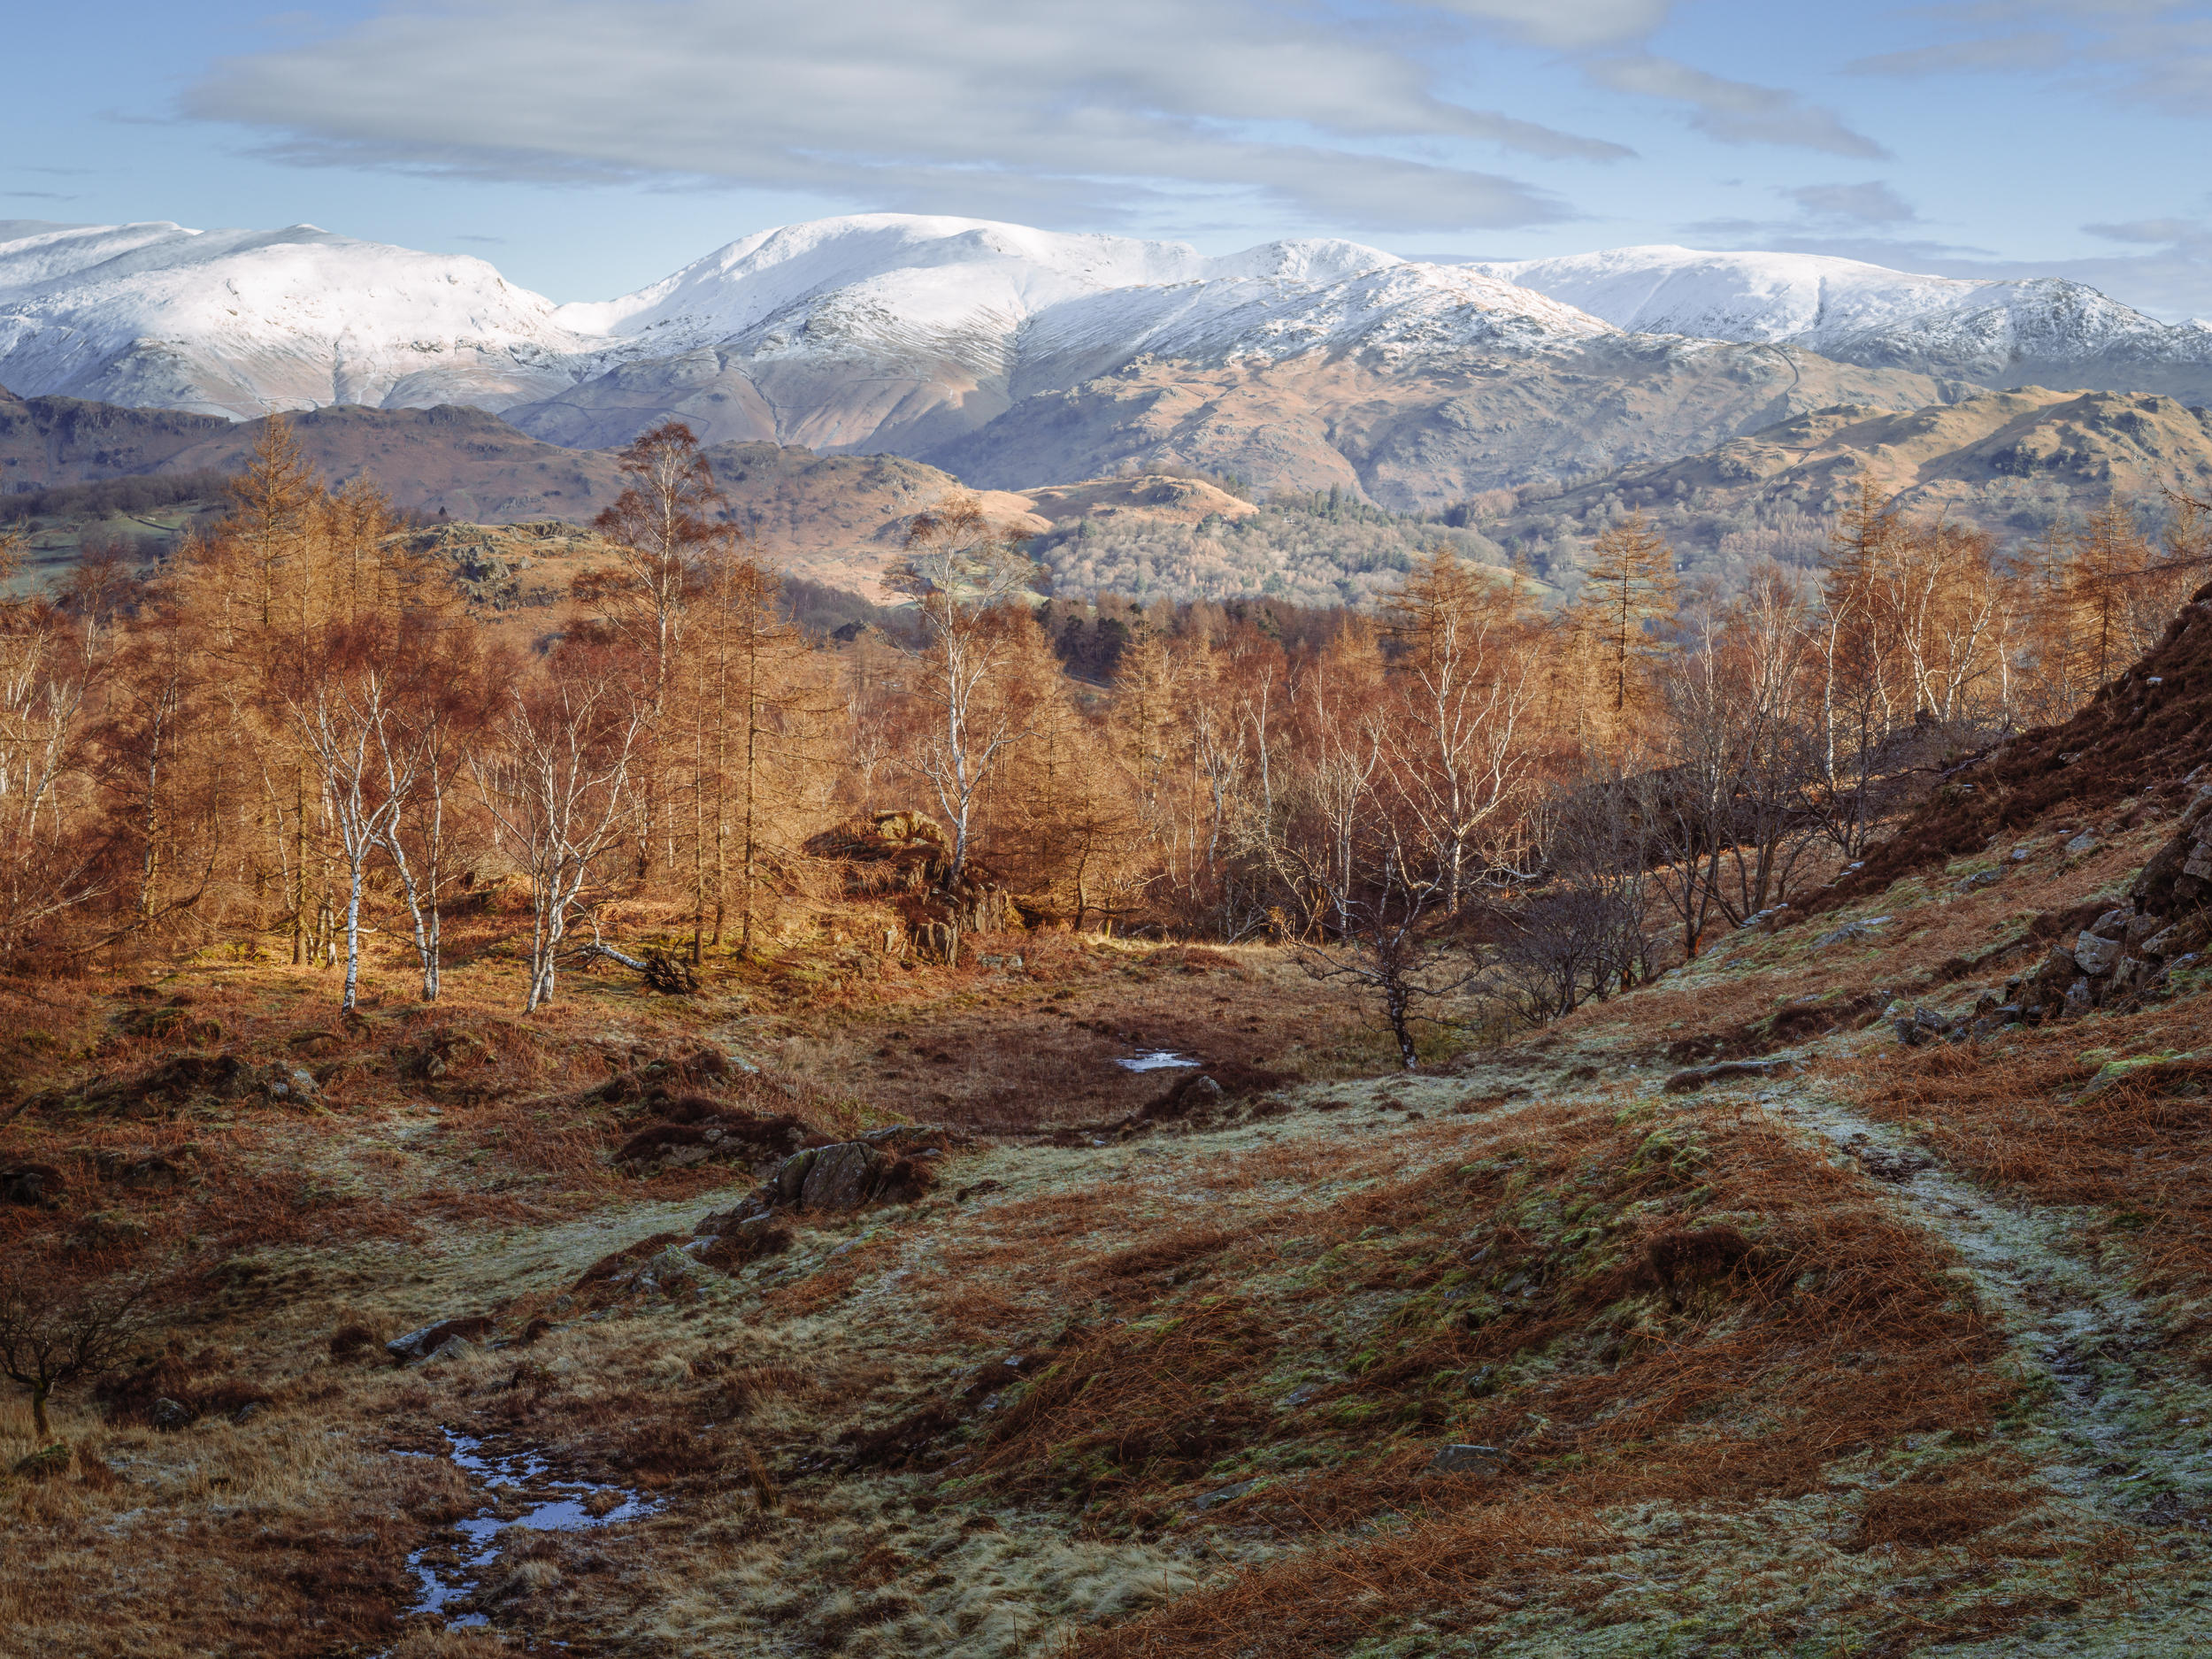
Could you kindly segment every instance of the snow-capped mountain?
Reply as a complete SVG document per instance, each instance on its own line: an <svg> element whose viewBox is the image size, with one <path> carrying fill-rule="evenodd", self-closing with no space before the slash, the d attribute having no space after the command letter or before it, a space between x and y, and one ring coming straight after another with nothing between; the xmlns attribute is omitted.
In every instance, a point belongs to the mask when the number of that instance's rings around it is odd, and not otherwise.
<svg viewBox="0 0 2212 1659"><path fill-rule="evenodd" d="M741 239L639 292L611 301L560 305L509 283L487 262L355 241L303 225L273 232L197 231L166 223L91 227L0 221L0 382L23 396L50 393L242 417L344 402L403 408L451 401L498 410L540 403L626 368L609 392L658 377L678 387L697 377L705 353L779 367L953 380L952 392L995 397L1041 373L1098 373L1141 354L1281 357L1330 346L1537 346L1609 332L1606 326L1531 290L1465 269L1418 265L1346 241L1283 242L1213 258L1182 244L1051 233L979 220L869 214L784 227Z"/></svg>
<svg viewBox="0 0 2212 1659"><path fill-rule="evenodd" d="M1212 257L1185 244L1050 232L977 219L875 214L818 220L749 235L623 298L561 305L511 284L486 262L359 242L303 225L272 233L0 222L0 385L27 397L47 393L234 417L342 403L409 409L455 403L495 411L533 435L578 449L618 445L658 419L682 418L703 437L908 455L1011 488L1126 462L1228 466L1265 481L1353 482L1394 502L1424 503L1545 474L1564 477L1681 453L1832 402L1909 408L2018 382L2212 398L2212 329L2162 325L2074 281L1964 281L1811 256L1642 249L1487 266L1413 261L1344 240L1289 240Z"/></svg>
<svg viewBox="0 0 2212 1659"><path fill-rule="evenodd" d="M1465 268L1414 265L1379 250L1340 240L1279 241L1225 257L1206 257L1186 244L1048 232L986 221L883 214L830 219L772 230L732 243L657 283L615 301L563 305L555 318L578 334L613 336L657 356L740 342L757 353L810 352L933 361L948 357L1007 373L1033 359L1155 355L1279 357L1382 338L1450 345L1506 338L1528 346L1609 331L1569 306Z"/></svg>
<svg viewBox="0 0 2212 1659"><path fill-rule="evenodd" d="M984 220L868 214L784 227L733 242L658 283L617 301L560 307L556 319L575 332L618 342L573 388L505 412L528 432L586 447L623 442L646 420L673 413L713 437L769 435L823 449L877 448L918 455L986 424L1026 396L1077 385L1148 357L1194 363L1276 362L1317 351L1361 351L1382 357L1571 347L1615 330L1567 305L1470 269L1414 263L1348 241L1284 241L1217 257L1181 244L1048 232Z"/></svg>
<svg viewBox="0 0 2212 1659"><path fill-rule="evenodd" d="M104 227L0 220L0 383L22 395L58 393L134 406L175 408L244 419L274 411L350 403L399 407L462 402L495 409L570 386L595 343L554 322L551 302L511 284L481 259L424 253L350 239L303 225L274 231L194 231L166 222Z"/></svg>
<svg viewBox="0 0 2212 1659"><path fill-rule="evenodd" d="M2123 365L2212 366L2205 330L2157 321L2078 281L2055 278L1993 280L1912 274L1845 258L1798 253L1706 251L1658 244L1529 261L1483 263L1471 267L1581 309L1624 330L1797 347L1839 360L1994 383L2063 372L2124 375Z"/></svg>

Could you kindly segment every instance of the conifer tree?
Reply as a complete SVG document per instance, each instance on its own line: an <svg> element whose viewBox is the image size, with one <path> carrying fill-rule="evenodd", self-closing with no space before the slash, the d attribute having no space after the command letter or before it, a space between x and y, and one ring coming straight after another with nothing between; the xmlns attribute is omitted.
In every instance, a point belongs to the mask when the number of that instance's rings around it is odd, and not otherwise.
<svg viewBox="0 0 2212 1659"><path fill-rule="evenodd" d="M1677 616L1678 593L1671 550L1639 510L1605 531L1597 538L1577 602L1576 627L1595 644L1601 693L1618 721L1644 695L1647 669L1666 649L1655 632Z"/></svg>

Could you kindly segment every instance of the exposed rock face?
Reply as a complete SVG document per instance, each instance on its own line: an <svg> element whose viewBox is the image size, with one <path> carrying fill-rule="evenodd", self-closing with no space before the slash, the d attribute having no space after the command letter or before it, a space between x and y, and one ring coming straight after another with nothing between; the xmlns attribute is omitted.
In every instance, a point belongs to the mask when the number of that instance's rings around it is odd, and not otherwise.
<svg viewBox="0 0 2212 1659"><path fill-rule="evenodd" d="M910 1202L935 1184L929 1164L949 1136L935 1126L901 1125L871 1132L859 1140L808 1148L786 1160L754 1195L747 1220L758 1223L772 1208L791 1207L804 1210L848 1210L877 1201Z"/></svg>
<svg viewBox="0 0 2212 1659"><path fill-rule="evenodd" d="M2034 972L2007 983L2005 1002L2027 1021L2070 1017L2108 1005L2140 1003L2163 993L2174 971L2195 965L2212 940L2212 783L2197 788L2184 810L2176 833L2145 865L2131 887L2128 903L2106 911L2067 945L2055 946Z"/></svg>
<svg viewBox="0 0 2212 1659"><path fill-rule="evenodd" d="M811 1156L796 1197L802 1209L848 1209L858 1207L871 1196L887 1164L883 1153L854 1141L821 1148Z"/></svg>

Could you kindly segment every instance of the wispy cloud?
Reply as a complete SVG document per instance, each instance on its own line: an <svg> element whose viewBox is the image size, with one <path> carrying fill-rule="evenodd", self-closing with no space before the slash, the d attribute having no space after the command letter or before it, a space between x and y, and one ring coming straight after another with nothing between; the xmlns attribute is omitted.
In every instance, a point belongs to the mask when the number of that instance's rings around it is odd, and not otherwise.
<svg viewBox="0 0 2212 1659"><path fill-rule="evenodd" d="M497 179L694 180L817 193L863 205L1099 223L1188 196L1254 196L1277 211L1348 226L1394 229L1532 224L1569 211L1548 194L1475 163L1470 147L1593 162L1627 157L1623 145L1455 101L1420 52L1320 11L1284 12L1256 0L870 0L833 6L764 8L744 0L677 0L648 8L593 0L479 0L381 14L327 40L220 63L185 96L187 114L274 132L268 149L297 163L381 165ZM1433 0L1431 23L1490 29L1563 48L1610 41L1664 17L1659 0Z"/></svg>
<svg viewBox="0 0 2212 1659"><path fill-rule="evenodd" d="M1917 16L1942 38L1921 46L1868 56L1849 65L1859 73L1919 78L1964 73L2032 75L2056 80L2117 100L2149 103L2170 113L2196 118L2212 116L2212 19L2201 0L1977 0L1923 7Z"/></svg>
<svg viewBox="0 0 2212 1659"><path fill-rule="evenodd" d="M1533 45L1571 50L1612 48L1645 40L1666 20L1674 9L1671 0L1432 0L1440 8L1499 27L1502 31Z"/></svg>
<svg viewBox="0 0 2212 1659"><path fill-rule="evenodd" d="M1813 219L1869 225L1892 225L1916 222L1919 213L1885 180L1875 180L1852 184L1815 184L1782 189L1781 195L1797 204L1801 211Z"/></svg>
<svg viewBox="0 0 2212 1659"><path fill-rule="evenodd" d="M1776 144L1863 158L1884 158L1888 153L1878 142L1850 128L1835 111L1808 103L1788 90L1725 79L1670 58L1644 51L1596 59L1586 65L1590 78L1610 89L1689 105L1691 127L1723 142Z"/></svg>

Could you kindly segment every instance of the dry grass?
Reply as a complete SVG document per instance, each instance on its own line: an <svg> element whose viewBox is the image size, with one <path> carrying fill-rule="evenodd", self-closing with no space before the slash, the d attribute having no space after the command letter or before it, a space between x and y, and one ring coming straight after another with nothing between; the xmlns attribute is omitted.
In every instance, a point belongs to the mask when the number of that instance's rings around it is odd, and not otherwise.
<svg viewBox="0 0 2212 1659"><path fill-rule="evenodd" d="M1047 1352L1016 1402L977 1424L972 1463L949 1467L961 1491L1017 1491L1069 1509L1095 1537L1184 1527L1198 1494L1256 1479L1222 1514L1320 1539L1289 1563L1253 1570L1085 1645L1102 1653L1286 1653L1336 1650L1415 1610L1471 1616L1469 1598L1494 1573L1534 1574L1556 1594L1583 1554L1609 1547L1606 1516L1637 1502L1741 1505L1816 1491L1829 1465L1919 1431L1981 1427L2010 1387L1991 1367L1996 1347L1927 1236L1886 1216L1867 1187L1755 1117L1721 1122L1587 1106L1530 1110L1499 1123L1399 1131L1390 1161L1316 1157L1319 1177L1352 1175L1355 1191L1271 1206L1230 1230L1194 1224L1109 1253L1098 1228L1060 1241L1115 1315L1079 1321ZM1508 1454L1500 1471L1441 1479L1425 1471L1437 1444L1493 1444ZM1411 1524L1378 1541L1325 1541L1392 1514ZM1020 1219L1041 1231L1062 1225L1062 1212L1032 1200ZM1280 1398L1301 1376L1314 1379L1299 1410ZM1014 1252L964 1271L1013 1271ZM1281 1165L1286 1148L1247 1154Z"/></svg>
<svg viewBox="0 0 2212 1659"><path fill-rule="evenodd" d="M2200 1289L2212 1280L2212 1056L2145 1064L2084 1099L2088 1086L2108 1059L2173 1052L2177 1041L2202 1041L2200 998L2154 1011L2016 1035L2006 1043L1881 1051L1858 1063L1852 1073L1851 1098L1868 1115L1908 1125L1946 1161L1983 1180L2047 1204L2094 1207L2106 1212L2097 1237L2126 1246L2152 1287Z"/></svg>
<svg viewBox="0 0 2212 1659"><path fill-rule="evenodd" d="M241 1428L217 1415L173 1435L80 1417L58 1424L74 1448L70 1473L44 1482L0 1481L0 1529L9 1539L9 1569L0 1575L0 1630L36 1642L35 1648L117 1659L176 1659L219 1652L309 1655L391 1639L411 1587L400 1567L425 1526L466 1512L471 1503L454 1470L440 1462L396 1463L360 1444L352 1432L363 1402L344 1393L301 1389ZM10 1464L30 1448L28 1417L10 1400L0 1409L0 1459Z"/></svg>

